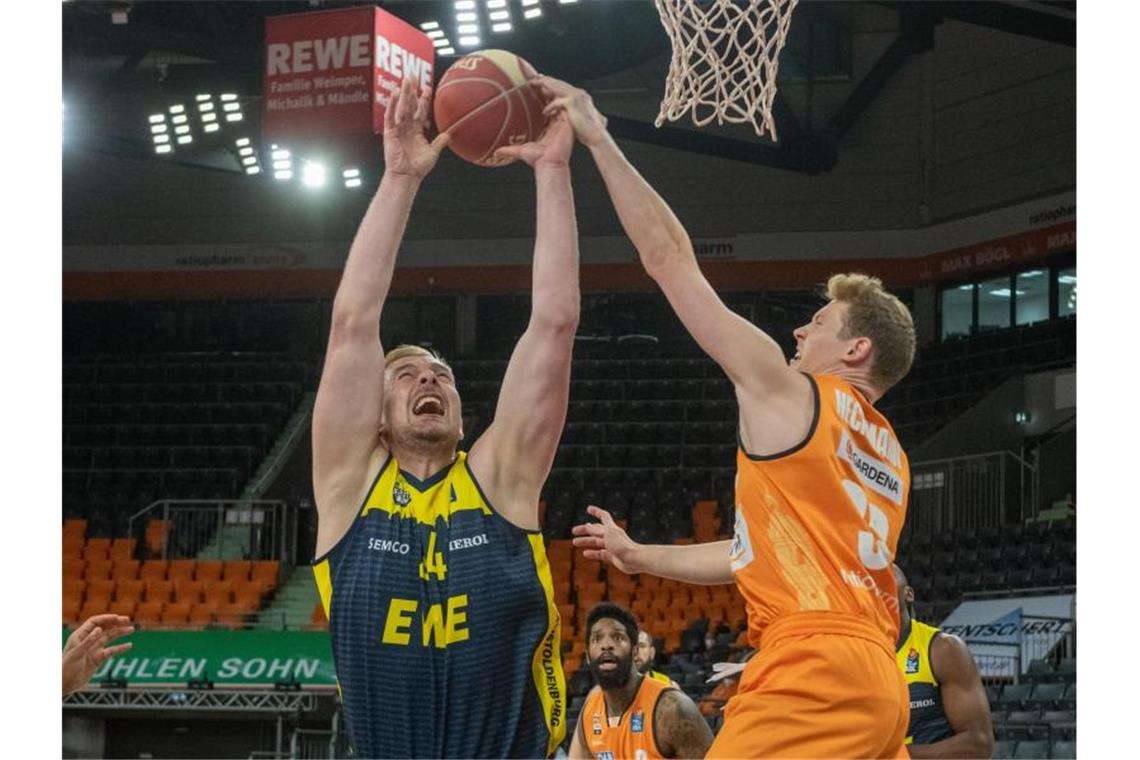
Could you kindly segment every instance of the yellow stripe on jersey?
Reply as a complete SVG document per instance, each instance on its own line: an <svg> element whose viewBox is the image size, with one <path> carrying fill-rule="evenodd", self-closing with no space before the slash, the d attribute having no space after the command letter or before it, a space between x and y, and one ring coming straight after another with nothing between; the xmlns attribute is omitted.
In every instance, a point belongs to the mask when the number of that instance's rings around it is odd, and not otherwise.
<svg viewBox="0 0 1140 760"><path fill-rule="evenodd" d="M325 613L326 619L331 619L330 612L332 589L329 564L328 560L326 558L312 567L313 575L320 597L321 602Z"/></svg>
<svg viewBox="0 0 1140 760"><path fill-rule="evenodd" d="M528 537L534 557L536 572L544 591L548 615L548 627L533 656L532 669L535 684L541 703L549 734L546 757L552 757L566 735L566 707L565 703L566 687L559 649L561 642L561 627L560 614L554 599L553 583L549 564L541 534L532 533Z"/></svg>
<svg viewBox="0 0 1140 760"><path fill-rule="evenodd" d="M940 629L912 619L909 635L896 652L897 664L905 679L908 686L913 683L923 683L938 686L938 681L932 670L930 660L930 645Z"/></svg>
<svg viewBox="0 0 1140 760"><path fill-rule="evenodd" d="M490 516L492 512L466 466L466 452L461 451L445 475L421 490L400 471L396 459L390 458L362 507L360 515L365 517L370 511L377 510L401 519L413 519L424 525L434 526L439 519L449 522L451 514L471 510L479 510Z"/></svg>

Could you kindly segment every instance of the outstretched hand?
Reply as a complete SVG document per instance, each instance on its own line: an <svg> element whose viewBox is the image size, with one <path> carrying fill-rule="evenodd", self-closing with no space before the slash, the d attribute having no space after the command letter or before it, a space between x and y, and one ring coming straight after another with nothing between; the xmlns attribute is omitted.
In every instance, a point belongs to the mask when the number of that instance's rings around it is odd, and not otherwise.
<svg viewBox="0 0 1140 760"><path fill-rule="evenodd" d="M495 151L495 157L504 160L520 159L535 168L542 165L549 166L567 166L574 146L574 131L568 116L565 112L558 111L550 117L545 130L538 140L518 145L506 146Z"/></svg>
<svg viewBox="0 0 1140 760"><path fill-rule="evenodd" d="M410 77L404 79L399 90L392 94L384 115L384 151L385 171L395 175L422 178L433 168L443 148L450 139L449 133L442 133L429 143L427 137L427 129L430 119L432 88L428 86L420 88L415 79Z"/></svg>
<svg viewBox="0 0 1140 760"><path fill-rule="evenodd" d="M541 94L549 100L543 112L548 116L562 110L568 115L575 134L579 141L589 148L605 141L608 136L606 129L607 120L597 109L590 95L585 91L553 77L542 75L533 81Z"/></svg>
<svg viewBox="0 0 1140 760"><path fill-rule="evenodd" d="M106 646L111 642L133 632L134 628L128 617L114 614L103 614L90 617L69 635L63 650L62 675L64 696L85 686L99 666L110 657L125 652L133 646L130 642L112 646Z"/></svg>
<svg viewBox="0 0 1140 760"><path fill-rule="evenodd" d="M624 529L617 525L608 511L590 504L586 510L588 514L598 519L598 523L588 523L576 525L572 528L574 546L583 549L583 556L587 559L607 562L626 574L635 574L643 571L636 563L637 549L641 546L630 538Z"/></svg>

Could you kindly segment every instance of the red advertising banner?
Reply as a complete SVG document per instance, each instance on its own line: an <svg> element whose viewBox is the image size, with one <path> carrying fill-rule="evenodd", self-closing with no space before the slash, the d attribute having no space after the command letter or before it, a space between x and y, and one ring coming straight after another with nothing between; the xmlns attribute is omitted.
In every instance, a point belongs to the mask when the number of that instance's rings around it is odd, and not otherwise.
<svg viewBox="0 0 1140 760"><path fill-rule="evenodd" d="M429 37L391 14L372 6L267 17L266 21L262 132L265 141L297 146L318 144L334 153L353 152L349 146L364 144L377 148L378 144L373 138L382 131L383 117L390 95L406 75L418 77L423 85L432 83L434 72L434 47Z"/></svg>

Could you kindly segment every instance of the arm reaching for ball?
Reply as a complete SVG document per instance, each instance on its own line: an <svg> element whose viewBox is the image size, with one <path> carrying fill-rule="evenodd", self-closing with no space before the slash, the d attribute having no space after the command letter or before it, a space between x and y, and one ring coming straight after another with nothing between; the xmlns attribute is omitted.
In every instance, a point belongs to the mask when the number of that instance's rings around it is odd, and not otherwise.
<svg viewBox="0 0 1140 760"><path fill-rule="evenodd" d="M658 545L640 544L630 539L626 531L616 524L609 512L591 504L586 512L600 521L573 526L573 545L583 550L584 558L609 563L625 574L646 573L698 585L716 585L732 583L734 579L730 562L731 541L727 540L691 545Z"/></svg>

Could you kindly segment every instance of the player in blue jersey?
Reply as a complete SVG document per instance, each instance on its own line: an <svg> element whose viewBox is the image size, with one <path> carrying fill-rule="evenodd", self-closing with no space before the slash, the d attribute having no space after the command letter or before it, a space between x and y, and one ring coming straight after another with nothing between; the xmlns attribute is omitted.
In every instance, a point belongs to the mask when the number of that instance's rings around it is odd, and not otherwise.
<svg viewBox="0 0 1140 760"><path fill-rule="evenodd" d="M900 613L900 630L896 648L898 665L907 683L910 703L910 715L906 742L910 758L990 758L993 748L993 734L988 699L972 656L962 640L914 618L914 592L901 568L892 564L897 587Z"/></svg>
<svg viewBox="0 0 1140 760"><path fill-rule="evenodd" d="M531 318L507 366L493 420L467 453L458 449L463 436L461 401L450 366L434 352L409 345L385 354L379 340L379 323L403 232L417 189L435 164L446 137L429 142L426 136L431 91L407 79L385 113L383 178L353 241L333 306L332 326L313 417L313 478L319 521L314 573L330 623L330 637L349 733L358 757L542 757L552 755L566 734L565 682L559 657L560 623L538 521L539 493L551 466L566 415L572 349L579 316L578 245L569 166L574 137L564 116L552 121L540 141L513 148L513 154L533 167L538 193Z"/></svg>

